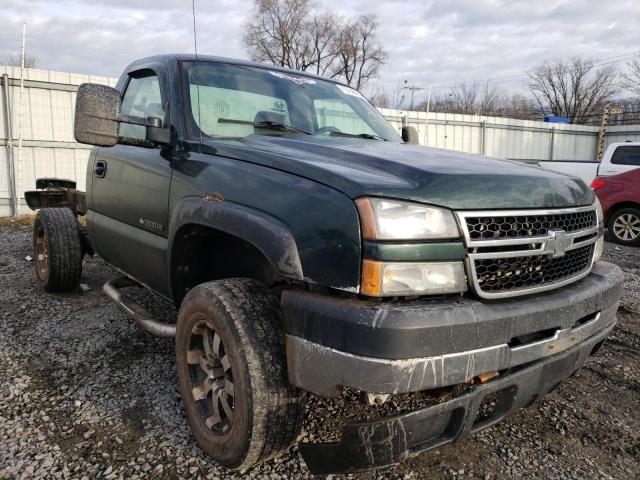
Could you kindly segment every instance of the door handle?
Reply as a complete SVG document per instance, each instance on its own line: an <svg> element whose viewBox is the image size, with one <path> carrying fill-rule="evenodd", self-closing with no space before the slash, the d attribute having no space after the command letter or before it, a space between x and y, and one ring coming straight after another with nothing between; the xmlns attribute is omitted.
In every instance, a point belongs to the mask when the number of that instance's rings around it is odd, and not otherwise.
<svg viewBox="0 0 640 480"><path fill-rule="evenodd" d="M107 168L107 164L104 160L100 160L96 162L94 170L96 177L102 178L105 176Z"/></svg>

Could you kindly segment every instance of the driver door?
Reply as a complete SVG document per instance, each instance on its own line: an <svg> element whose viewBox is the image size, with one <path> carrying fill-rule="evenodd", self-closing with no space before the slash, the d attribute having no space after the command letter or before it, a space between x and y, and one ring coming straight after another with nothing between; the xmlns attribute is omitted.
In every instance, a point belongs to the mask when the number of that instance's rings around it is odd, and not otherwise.
<svg viewBox="0 0 640 480"><path fill-rule="evenodd" d="M146 130L144 126L139 125L121 124L119 134L128 144L120 144L107 148L100 148L95 156L92 175L91 201L93 216L91 223L92 235L98 253L107 261L162 294L168 295L166 265L168 200L172 171L170 147L150 148L144 145ZM169 121L168 93L163 90L160 76L152 69L144 69L128 73L122 100L122 114L140 118L154 117L161 118L164 124Z"/></svg>

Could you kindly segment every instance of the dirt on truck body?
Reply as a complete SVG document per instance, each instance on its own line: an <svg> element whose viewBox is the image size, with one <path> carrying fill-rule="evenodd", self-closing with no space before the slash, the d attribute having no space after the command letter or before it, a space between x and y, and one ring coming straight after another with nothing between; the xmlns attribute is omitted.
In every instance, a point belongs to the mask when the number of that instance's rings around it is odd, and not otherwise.
<svg viewBox="0 0 640 480"><path fill-rule="evenodd" d="M348 473L384 468L476 434L539 400L575 373L599 350L615 325L623 284L622 271L603 259L603 210L590 188L579 179L506 161L419 147L413 129L405 127L400 136L355 89L320 77L260 64L205 56L165 55L138 60L127 67L115 88L87 83L78 89L74 133L79 142L95 145L88 165L86 196L58 179L42 179L26 199L38 210L34 223L36 279L47 292L70 291L78 285L83 256L96 254L125 275L105 283L103 291L141 327L156 336L174 337L178 383L190 429L199 446L220 465L242 471L278 456L298 439L309 394L330 398L358 395L375 414L344 423L334 441L304 442L297 447L312 474ZM126 292L141 286L174 303L178 318L164 323ZM433 399L393 413L385 407L404 394Z"/></svg>

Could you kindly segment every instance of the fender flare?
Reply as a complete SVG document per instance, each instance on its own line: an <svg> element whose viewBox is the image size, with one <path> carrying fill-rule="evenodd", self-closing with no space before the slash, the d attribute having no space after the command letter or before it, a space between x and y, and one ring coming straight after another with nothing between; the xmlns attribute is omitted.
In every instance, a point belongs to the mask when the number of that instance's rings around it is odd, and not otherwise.
<svg viewBox="0 0 640 480"><path fill-rule="evenodd" d="M167 266L170 277L170 285L174 285L172 267L174 238L181 228L187 225L197 225L214 229L237 237L253 245L269 260L275 270L283 277L295 280L305 280L296 242L292 233L284 223L273 217L257 210L231 202L225 201L214 195L205 195L201 197L189 197L180 201L171 215L167 261Z"/></svg>

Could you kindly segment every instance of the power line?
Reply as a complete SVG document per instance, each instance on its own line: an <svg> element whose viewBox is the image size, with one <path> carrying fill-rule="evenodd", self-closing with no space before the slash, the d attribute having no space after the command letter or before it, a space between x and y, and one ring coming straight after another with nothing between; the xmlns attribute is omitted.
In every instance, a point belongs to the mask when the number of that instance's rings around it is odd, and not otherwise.
<svg viewBox="0 0 640 480"><path fill-rule="evenodd" d="M490 85L515 83L530 79L529 78L528 74L519 74L500 77L496 77L481 81L475 80L446 84L434 84L432 88L440 90L443 89L450 89L456 87L463 87L471 84ZM603 57L593 62L593 67L599 67L618 63L630 59L636 55L640 54L639 50L634 51L609 57Z"/></svg>
<svg viewBox="0 0 640 480"><path fill-rule="evenodd" d="M460 82L460 83L434 87L435 88L449 88L452 86L463 86L470 83L491 84L500 83L504 82L509 83L516 81L529 79L528 74L521 74L521 75L498 77L484 81ZM601 58L593 63L593 67L601 66L618 63L631 58L636 55L640 54L640 50L614 56Z"/></svg>
<svg viewBox="0 0 640 480"><path fill-rule="evenodd" d="M553 114L553 107L542 102L535 98L521 96L519 99L489 112L483 112L484 115L514 116L518 118L527 118L539 117L543 115ZM516 83L531 79L528 74L499 76L482 82L477 81L435 85L432 89L452 89L457 86L464 87L470 84L481 87L490 85ZM584 63L592 68L619 63L640 54L639 50L587 61ZM448 100L446 95L437 101L434 110L438 112L454 112L458 110L455 105L454 91L448 95L452 100ZM612 121L618 124L623 124L640 112L622 108L621 112L614 114ZM593 123L602 117L602 113L594 113L590 114L579 114L571 117L573 122L582 123ZM414 84L410 89L412 94L425 88Z"/></svg>

